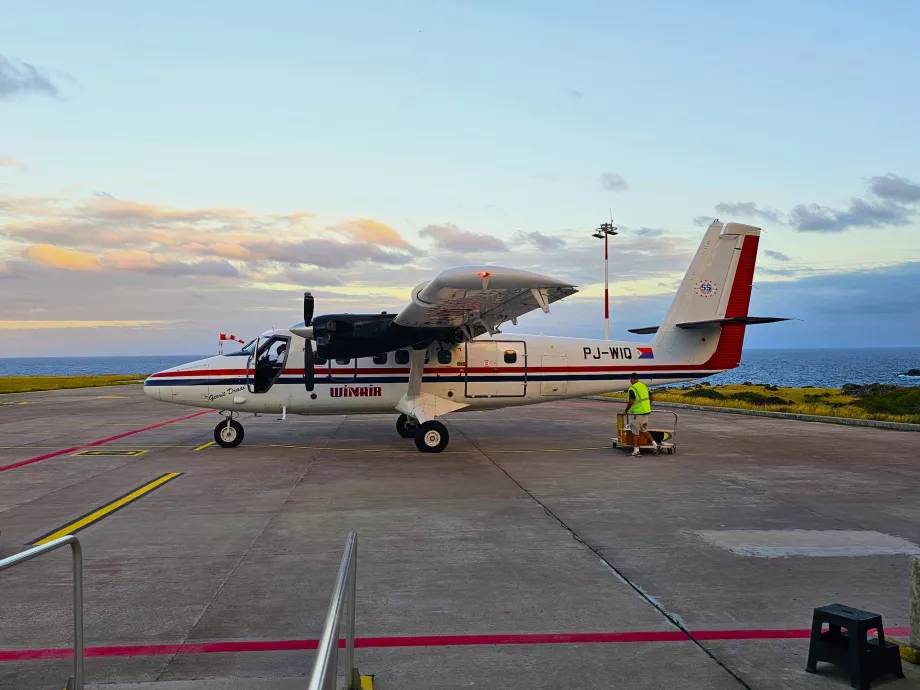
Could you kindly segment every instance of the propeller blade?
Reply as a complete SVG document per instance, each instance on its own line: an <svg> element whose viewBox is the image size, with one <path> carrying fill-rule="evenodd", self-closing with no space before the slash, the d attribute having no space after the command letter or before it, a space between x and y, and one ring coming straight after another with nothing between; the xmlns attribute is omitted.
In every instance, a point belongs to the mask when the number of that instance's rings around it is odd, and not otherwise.
<svg viewBox="0 0 920 690"><path fill-rule="evenodd" d="M311 326L314 312L314 298L310 292L304 292L304 322L305 326Z"/></svg>

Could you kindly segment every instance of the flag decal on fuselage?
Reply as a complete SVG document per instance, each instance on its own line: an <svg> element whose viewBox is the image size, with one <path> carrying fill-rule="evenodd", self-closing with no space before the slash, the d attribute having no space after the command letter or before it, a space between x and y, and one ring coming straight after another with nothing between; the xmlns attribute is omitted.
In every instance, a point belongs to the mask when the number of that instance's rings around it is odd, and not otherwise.
<svg viewBox="0 0 920 690"><path fill-rule="evenodd" d="M639 354L639 359L654 359L653 348L647 348L637 347L636 349Z"/></svg>

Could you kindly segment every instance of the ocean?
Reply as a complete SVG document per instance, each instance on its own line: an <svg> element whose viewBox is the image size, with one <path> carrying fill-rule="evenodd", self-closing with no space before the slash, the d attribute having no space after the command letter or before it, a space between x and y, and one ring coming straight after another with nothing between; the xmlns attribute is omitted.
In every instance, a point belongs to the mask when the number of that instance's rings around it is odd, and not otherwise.
<svg viewBox="0 0 920 690"><path fill-rule="evenodd" d="M820 349L745 350L741 365L737 369L710 377L706 380L714 384L740 383L747 382L794 387L806 386L823 387L839 387L846 383L889 383L899 385L920 385L920 377L906 377L898 375L912 368L920 368L920 347L906 348ZM0 376L48 376L63 375L148 374L209 356L197 355L0 358Z"/></svg>

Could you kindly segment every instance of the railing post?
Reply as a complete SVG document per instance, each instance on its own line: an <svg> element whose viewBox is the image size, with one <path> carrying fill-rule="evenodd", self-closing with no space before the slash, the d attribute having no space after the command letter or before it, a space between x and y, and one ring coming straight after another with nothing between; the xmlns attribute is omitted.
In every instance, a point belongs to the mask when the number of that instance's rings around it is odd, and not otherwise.
<svg viewBox="0 0 920 690"><path fill-rule="evenodd" d="M357 556L357 534L352 542L353 548L348 576L348 584L346 590L346 600L347 604L346 617L346 648L347 690L357 690L360 685L360 679L355 677L358 675L354 665L354 648L356 609L356 578Z"/></svg>
<svg viewBox="0 0 920 690"><path fill-rule="evenodd" d="M74 690L84 690L84 650L83 627L83 589L82 566L82 547L76 538L70 543L73 560L73 591L74 609L73 613L74 629Z"/></svg>
<svg viewBox="0 0 920 690"><path fill-rule="evenodd" d="M74 648L74 675L66 681L68 690L83 690L84 686L83 661L84 652L83 627L83 590L82 567L82 549L76 536L70 534L19 553L4 559L0 559L0 572L67 545L71 545L73 566L73 596Z"/></svg>

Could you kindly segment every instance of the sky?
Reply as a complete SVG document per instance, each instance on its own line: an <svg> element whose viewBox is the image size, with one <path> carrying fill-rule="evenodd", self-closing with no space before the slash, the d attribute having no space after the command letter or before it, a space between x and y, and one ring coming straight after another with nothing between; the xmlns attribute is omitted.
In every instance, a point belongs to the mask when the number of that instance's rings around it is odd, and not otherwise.
<svg viewBox="0 0 920 690"><path fill-rule="evenodd" d="M914 86L920 67L920 6L916 2L828 0L756 2L392 2L0 3L0 356L215 353L220 331L248 338L301 320L302 292L313 291L319 313L399 311L414 287L450 265L489 264L526 269L569 280L581 290L551 310L529 315L503 331L603 337L603 252L592 230L612 217L620 233L610 241L611 336L634 339L626 329L659 324L709 221L742 222L763 228L750 313L796 320L748 329L746 347L912 346L920 344L920 92Z"/></svg>

